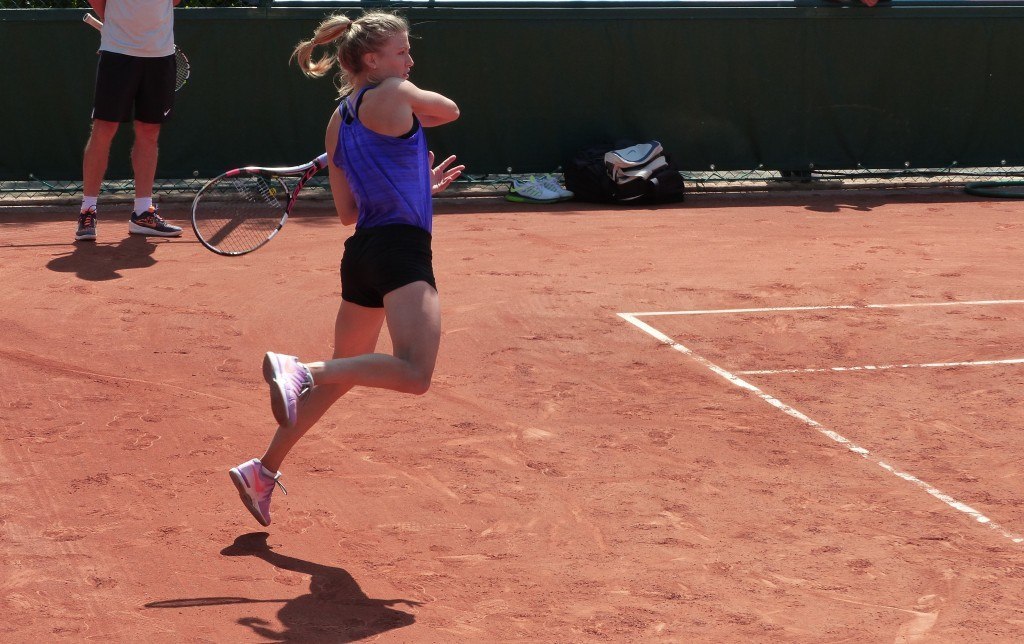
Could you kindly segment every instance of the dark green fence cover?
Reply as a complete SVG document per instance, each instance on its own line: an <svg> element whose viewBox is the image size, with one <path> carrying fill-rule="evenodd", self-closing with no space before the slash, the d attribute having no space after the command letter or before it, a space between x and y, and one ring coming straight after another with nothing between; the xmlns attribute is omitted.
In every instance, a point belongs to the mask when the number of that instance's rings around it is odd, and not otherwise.
<svg viewBox="0 0 1024 644"><path fill-rule="evenodd" d="M475 173L553 171L584 145L603 141L659 139L684 169L821 169L971 166L1024 165L1024 82L1024 4L969 2L958 4L898 4L870 8L851 5L769 3L725 6L696 3L650 7L608 6L496 8L424 6L403 11L413 25L414 82L452 97L463 110L459 122L428 132L431 145L440 156L455 152ZM315 157L323 148L324 127L337 99L330 79L308 80L288 60L292 48L333 8L275 8L176 10L176 39L192 60L192 79L177 96L176 111L161 135L160 178L207 177L241 164L296 164ZM82 151L88 132L98 34L81 23L81 10L0 10L0 60L6 61L0 116L6 127L0 143L0 180L80 177ZM124 127L115 145L107 178L129 177L130 128Z"/></svg>

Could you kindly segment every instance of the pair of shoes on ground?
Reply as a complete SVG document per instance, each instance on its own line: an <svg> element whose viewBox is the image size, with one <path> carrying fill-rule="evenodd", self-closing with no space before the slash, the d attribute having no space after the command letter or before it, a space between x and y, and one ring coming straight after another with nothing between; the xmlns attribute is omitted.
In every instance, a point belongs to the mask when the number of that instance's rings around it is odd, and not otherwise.
<svg viewBox="0 0 1024 644"><path fill-rule="evenodd" d="M183 232L181 228L167 223L159 214L156 207L152 206L144 213L132 213L129 222L129 233L138 235L168 237L178 237ZM97 208L93 206L80 213L75 237L75 241L95 241L97 234Z"/></svg>
<svg viewBox="0 0 1024 644"><path fill-rule="evenodd" d="M565 189L552 175L530 176L523 180L515 180L510 184L506 199L510 201L524 203L553 203L574 198L574 193Z"/></svg>
<svg viewBox="0 0 1024 644"><path fill-rule="evenodd" d="M294 356L267 352L263 362L263 376L270 386L271 406L276 420L283 426L291 428L296 424L298 403L312 391L313 380L309 369ZM275 485L287 492L280 480L281 473L268 471L258 459L252 459L229 470L229 474L245 506L262 526L270 525L270 501Z"/></svg>

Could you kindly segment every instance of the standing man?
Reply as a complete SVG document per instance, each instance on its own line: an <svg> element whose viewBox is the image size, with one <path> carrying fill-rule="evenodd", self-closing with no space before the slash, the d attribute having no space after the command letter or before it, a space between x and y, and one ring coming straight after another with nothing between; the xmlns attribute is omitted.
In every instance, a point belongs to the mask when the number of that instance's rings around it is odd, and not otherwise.
<svg viewBox="0 0 1024 644"><path fill-rule="evenodd" d="M173 29L173 10L182 0L88 0L103 24L92 116L92 130L84 152L83 167L83 198L75 240L89 241L96 240L97 200L108 162L111 143L121 123L134 120L134 140L131 155L135 187L135 200L128 233L167 237L181 236L181 228L166 223L151 202L158 155L157 142L161 126L173 109L176 69Z"/></svg>

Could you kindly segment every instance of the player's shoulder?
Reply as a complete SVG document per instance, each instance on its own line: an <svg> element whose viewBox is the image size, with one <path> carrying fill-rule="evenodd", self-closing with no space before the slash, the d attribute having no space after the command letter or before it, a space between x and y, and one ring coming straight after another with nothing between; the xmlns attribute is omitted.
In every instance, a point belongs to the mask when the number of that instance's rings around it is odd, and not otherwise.
<svg viewBox="0 0 1024 644"><path fill-rule="evenodd" d="M334 108L331 112L329 117L328 124L328 129L332 129L337 130L339 126L341 118L340 111L338 108Z"/></svg>
<svg viewBox="0 0 1024 644"><path fill-rule="evenodd" d="M393 94L403 96L411 96L420 91L418 87L409 80L401 78L394 77L386 79L380 83L378 87L382 90L382 93Z"/></svg>

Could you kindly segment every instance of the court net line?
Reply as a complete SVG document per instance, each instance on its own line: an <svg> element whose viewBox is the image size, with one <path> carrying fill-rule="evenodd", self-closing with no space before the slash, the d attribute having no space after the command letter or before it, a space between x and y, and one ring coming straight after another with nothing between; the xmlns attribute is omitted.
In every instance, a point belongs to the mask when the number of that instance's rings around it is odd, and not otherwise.
<svg viewBox="0 0 1024 644"><path fill-rule="evenodd" d="M660 342L689 357L732 384L750 392L772 406L793 418L811 427L832 441L897 477L912 484L949 507L968 516L978 523L988 527L1016 544L1024 543L1024 537L1010 531L972 507L943 492L934 486L907 472L903 471L874 455L869 451L811 418L800 411L765 392L756 386L717 365L686 347L650 325L638 319L637 315L648 315L643 313L618 313L619 317L651 336Z"/></svg>

